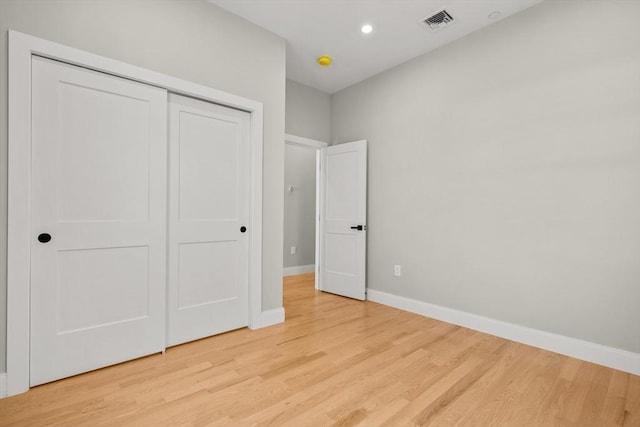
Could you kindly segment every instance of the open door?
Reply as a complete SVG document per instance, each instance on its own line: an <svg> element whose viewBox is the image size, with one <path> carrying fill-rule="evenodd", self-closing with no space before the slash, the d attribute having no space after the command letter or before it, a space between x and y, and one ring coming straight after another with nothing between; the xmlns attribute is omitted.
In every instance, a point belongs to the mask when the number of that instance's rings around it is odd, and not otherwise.
<svg viewBox="0 0 640 427"><path fill-rule="evenodd" d="M365 300L366 290L366 239L367 141L361 140L327 147L320 150L319 155L320 162L319 193L319 241L317 255L317 285L319 290L361 300Z"/></svg>

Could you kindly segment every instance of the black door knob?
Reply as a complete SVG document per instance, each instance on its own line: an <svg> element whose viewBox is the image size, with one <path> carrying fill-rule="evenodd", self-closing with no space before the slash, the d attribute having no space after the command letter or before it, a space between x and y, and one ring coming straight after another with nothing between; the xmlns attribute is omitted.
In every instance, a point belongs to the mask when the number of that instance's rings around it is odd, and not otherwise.
<svg viewBox="0 0 640 427"><path fill-rule="evenodd" d="M245 233L247 229L245 226L241 226L240 229L241 233Z"/></svg>
<svg viewBox="0 0 640 427"><path fill-rule="evenodd" d="M46 243L50 241L51 239L51 235L47 233L40 233L37 238L39 242L44 243Z"/></svg>

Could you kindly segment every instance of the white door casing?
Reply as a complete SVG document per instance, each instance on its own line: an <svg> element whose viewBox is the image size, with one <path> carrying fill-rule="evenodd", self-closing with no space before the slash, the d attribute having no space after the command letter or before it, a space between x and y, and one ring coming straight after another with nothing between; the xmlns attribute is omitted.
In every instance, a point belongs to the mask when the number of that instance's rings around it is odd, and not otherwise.
<svg viewBox="0 0 640 427"><path fill-rule="evenodd" d="M178 344L246 326L248 322L248 236L253 231L248 229L249 189L249 166L248 161L250 116L246 112L170 93L169 100L170 191L169 196L169 277L168 346Z"/></svg>
<svg viewBox="0 0 640 427"><path fill-rule="evenodd" d="M166 90L46 59L33 57L32 109L31 277L31 386L164 350L166 242ZM46 241L46 233L52 237L47 243L39 241L39 234Z"/></svg>
<svg viewBox="0 0 640 427"><path fill-rule="evenodd" d="M320 203L320 232L318 280L318 288L323 291L361 300L366 298L366 244L367 164L367 141L363 140L326 147L320 150L320 177L319 181Z"/></svg>

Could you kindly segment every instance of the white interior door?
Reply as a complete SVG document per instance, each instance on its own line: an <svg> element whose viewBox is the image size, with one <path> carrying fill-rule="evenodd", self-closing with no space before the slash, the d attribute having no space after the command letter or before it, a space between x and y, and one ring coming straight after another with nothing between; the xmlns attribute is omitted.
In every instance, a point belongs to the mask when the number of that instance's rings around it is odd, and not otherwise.
<svg viewBox="0 0 640 427"><path fill-rule="evenodd" d="M319 182L320 202L319 214L320 238L318 260L318 288L323 291L361 300L365 300L366 284L366 227L367 159L367 141L364 140L322 148L320 152L320 178Z"/></svg>
<svg viewBox="0 0 640 427"><path fill-rule="evenodd" d="M247 229L249 215L249 135L250 115L245 112L170 93L170 153L169 302L168 345L174 345L242 327L248 326L248 236L251 231Z"/></svg>
<svg viewBox="0 0 640 427"><path fill-rule="evenodd" d="M166 120L167 100L165 90L54 61L33 57L32 78L31 261L30 383L36 385L163 350L165 342L166 238Z"/></svg>

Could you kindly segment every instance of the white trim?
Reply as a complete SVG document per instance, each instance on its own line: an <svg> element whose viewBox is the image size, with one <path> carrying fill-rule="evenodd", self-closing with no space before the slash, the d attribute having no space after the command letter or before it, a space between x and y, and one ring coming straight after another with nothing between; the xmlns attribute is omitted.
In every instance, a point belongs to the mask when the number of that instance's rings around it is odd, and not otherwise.
<svg viewBox="0 0 640 427"><path fill-rule="evenodd" d="M257 329L266 327L285 322L285 311L283 307L282 307L262 312L259 320L254 324L249 326L250 329Z"/></svg>
<svg viewBox="0 0 640 427"><path fill-rule="evenodd" d="M316 266L315 268L315 264L308 264L310 265L295 266L291 267L287 267L283 269L283 277L291 276L295 275L308 273L315 272Z"/></svg>
<svg viewBox="0 0 640 427"><path fill-rule="evenodd" d="M320 211L319 207L321 202L320 190L321 170L321 164L322 152L319 148L316 152L316 198L315 205L316 203L315 222L315 273L314 288L319 291L320 277L320 262L319 258L320 250L320 229L321 225L320 218Z"/></svg>
<svg viewBox="0 0 640 427"><path fill-rule="evenodd" d="M316 266L315 279L315 289L321 291L324 280L322 264L324 258L322 255L322 237L324 234L323 222L321 216L321 210L325 203L325 196L323 193L323 183L326 166L325 163L327 147L326 147L317 151L317 162L316 185L316 243L315 262Z"/></svg>
<svg viewBox="0 0 640 427"><path fill-rule="evenodd" d="M328 146L328 143L321 141L293 135L289 134L285 134L285 143L290 145L301 146L301 147L319 149Z"/></svg>
<svg viewBox="0 0 640 427"><path fill-rule="evenodd" d="M0 399L6 397L7 397L7 387L6 382L7 374L5 373L0 373Z"/></svg>
<svg viewBox="0 0 640 427"><path fill-rule="evenodd" d="M28 41L20 34L9 31L8 37L8 195L7 266L7 319L6 378L7 394L12 395L27 391L29 387L29 328L30 316L29 293L30 273L29 224L30 200L28 196L30 185L30 151L26 147L30 147L31 53Z"/></svg>
<svg viewBox="0 0 640 427"><path fill-rule="evenodd" d="M249 326L254 329L263 324L262 303L262 181L263 147L263 107L262 103L139 67L10 30L8 34L8 78L8 184L7 289L7 359L6 390L9 396L29 390L29 340L30 226L30 168L31 58L34 54L164 88L171 92L193 97L246 111L251 114L250 184L251 188L249 260Z"/></svg>
<svg viewBox="0 0 640 427"><path fill-rule="evenodd" d="M640 376L640 354L548 332L493 319L453 309L403 297L372 289L368 289L368 300L446 322L465 327L514 341L616 369Z"/></svg>

